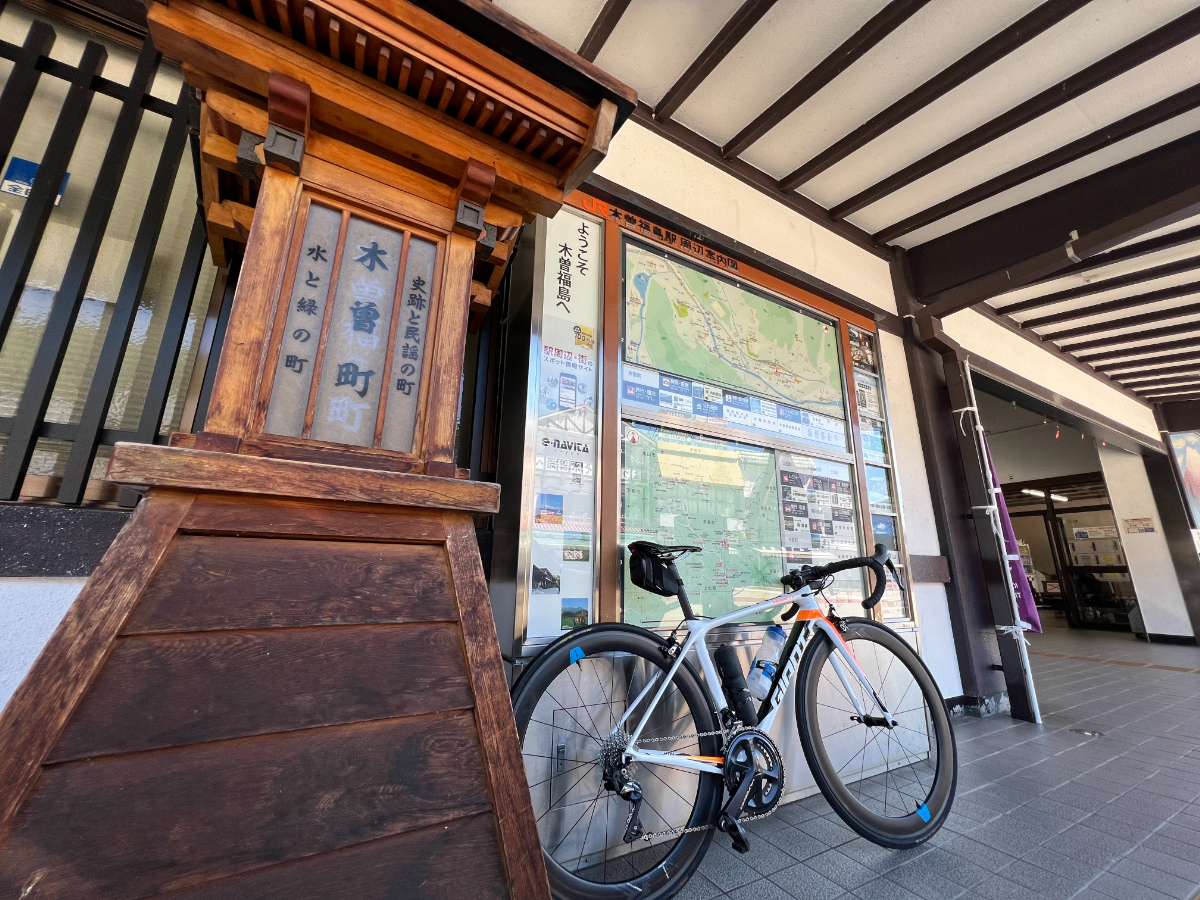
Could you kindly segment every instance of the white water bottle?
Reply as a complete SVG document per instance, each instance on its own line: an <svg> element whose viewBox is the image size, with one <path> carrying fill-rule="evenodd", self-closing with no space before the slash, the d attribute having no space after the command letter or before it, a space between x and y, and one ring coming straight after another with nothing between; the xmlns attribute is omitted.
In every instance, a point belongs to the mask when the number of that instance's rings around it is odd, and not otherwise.
<svg viewBox="0 0 1200 900"><path fill-rule="evenodd" d="M783 628L774 623L766 630L753 662L747 682L751 694L758 700L762 701L768 696L783 649L786 638Z"/></svg>

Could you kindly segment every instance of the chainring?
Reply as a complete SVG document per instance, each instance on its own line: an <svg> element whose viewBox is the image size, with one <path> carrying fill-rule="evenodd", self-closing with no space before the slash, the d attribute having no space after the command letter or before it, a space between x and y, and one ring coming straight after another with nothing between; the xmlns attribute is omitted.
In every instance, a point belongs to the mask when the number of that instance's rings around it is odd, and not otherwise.
<svg viewBox="0 0 1200 900"><path fill-rule="evenodd" d="M762 731L752 728L739 730L731 739L725 751L724 774L727 789L731 795L737 790L746 772L754 768L756 759L758 772L746 798L745 813L755 816L767 815L776 807L783 795L785 774L781 754L771 739Z"/></svg>

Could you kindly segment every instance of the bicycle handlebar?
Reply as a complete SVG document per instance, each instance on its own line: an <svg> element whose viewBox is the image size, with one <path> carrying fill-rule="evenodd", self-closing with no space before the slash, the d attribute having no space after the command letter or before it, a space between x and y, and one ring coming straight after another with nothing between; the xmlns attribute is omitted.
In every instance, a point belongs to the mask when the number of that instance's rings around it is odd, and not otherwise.
<svg viewBox="0 0 1200 900"><path fill-rule="evenodd" d="M883 544L876 543L873 556L853 558L837 561L818 567L805 567L799 570L793 570L781 579L781 584L796 591L806 584L816 583L835 573L854 568L868 567L875 573L875 586L870 596L862 602L862 608L870 610L879 603L886 588L886 575L885 564L889 563L888 553Z"/></svg>

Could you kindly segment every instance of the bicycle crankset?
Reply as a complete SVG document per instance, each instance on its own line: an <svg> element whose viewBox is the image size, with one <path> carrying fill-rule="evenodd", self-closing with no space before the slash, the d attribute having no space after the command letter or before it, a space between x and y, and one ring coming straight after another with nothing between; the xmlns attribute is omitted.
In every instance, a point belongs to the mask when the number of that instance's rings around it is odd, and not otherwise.
<svg viewBox="0 0 1200 900"><path fill-rule="evenodd" d="M756 729L743 729L733 737L726 748L724 767L725 781L730 797L718 820L718 828L731 836L735 850L743 854L749 850L748 838L737 820L747 813L755 817L766 815L774 809L782 797L784 785L784 768L779 750L766 734Z"/></svg>

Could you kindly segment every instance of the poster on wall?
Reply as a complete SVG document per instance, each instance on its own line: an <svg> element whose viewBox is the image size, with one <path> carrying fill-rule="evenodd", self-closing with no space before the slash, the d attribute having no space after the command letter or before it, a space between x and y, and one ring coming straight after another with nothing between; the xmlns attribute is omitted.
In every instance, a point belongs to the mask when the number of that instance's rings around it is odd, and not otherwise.
<svg viewBox="0 0 1200 900"><path fill-rule="evenodd" d="M597 410L601 269L601 225L565 209L546 223L545 261L542 286L541 348L537 376L537 424L535 438L535 498L530 559L527 634L529 638L557 637L562 631L594 622L593 599L596 528Z"/></svg>

